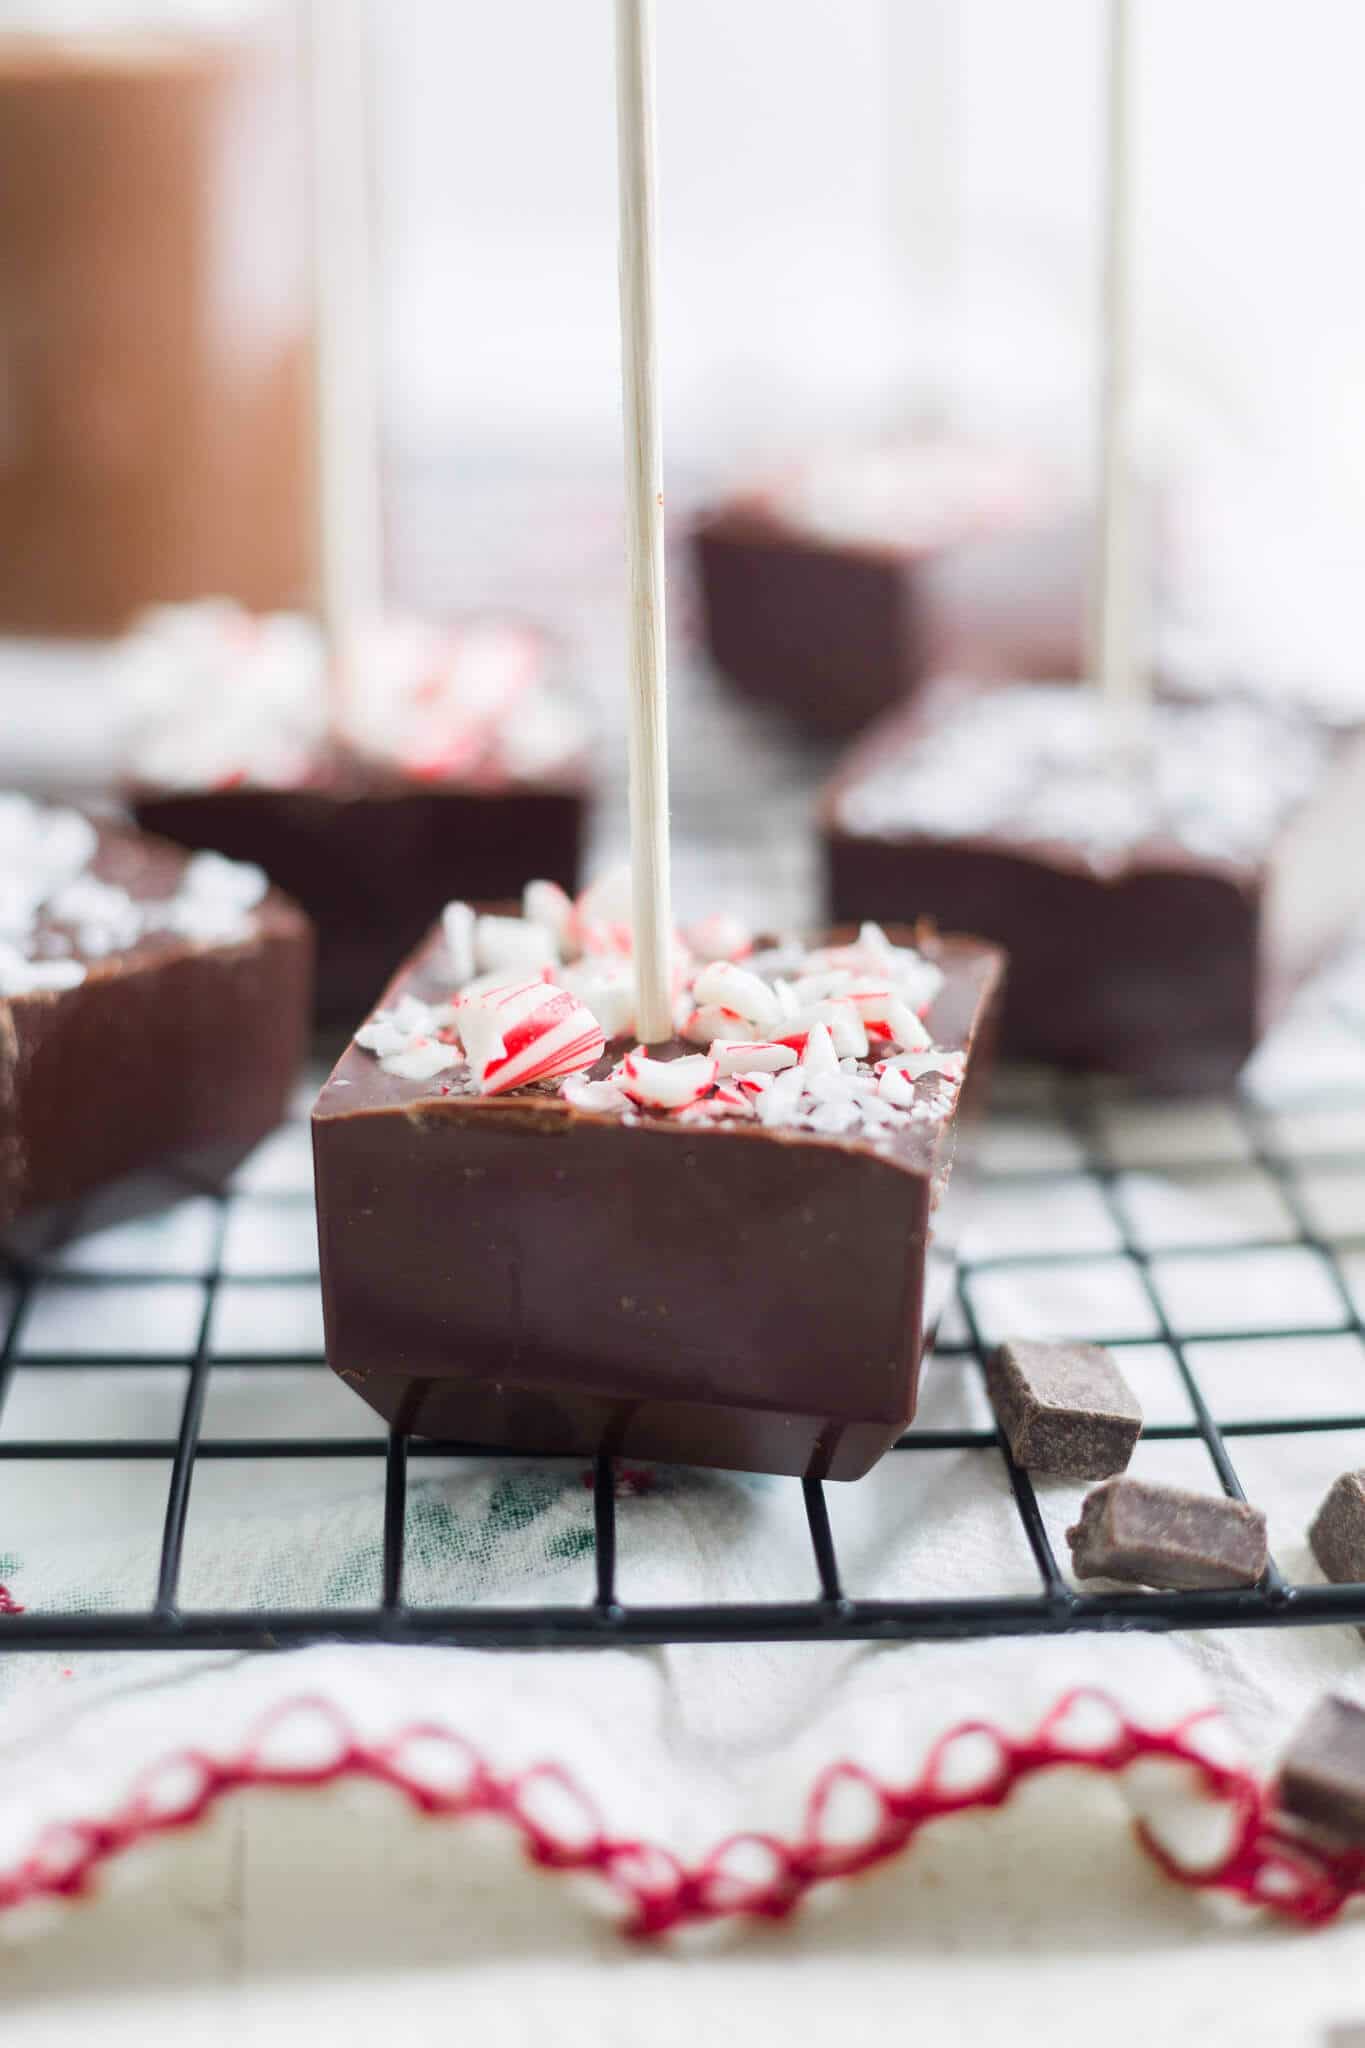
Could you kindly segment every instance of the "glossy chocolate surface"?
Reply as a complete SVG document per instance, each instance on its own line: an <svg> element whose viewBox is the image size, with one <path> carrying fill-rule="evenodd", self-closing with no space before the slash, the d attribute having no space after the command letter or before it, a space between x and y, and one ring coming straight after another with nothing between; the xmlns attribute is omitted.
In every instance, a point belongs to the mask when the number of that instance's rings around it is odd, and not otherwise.
<svg viewBox="0 0 1365 2048"><path fill-rule="evenodd" d="M975 930L1009 950L1010 974L1001 1025L1001 1050L1009 1057L1122 1076L1160 1093L1226 1088L1306 975L1327 957L1357 914L1365 888L1365 731L1323 728L1320 767L1257 849L1202 851L1166 834L1146 835L1095 860L1059 827L1053 840L1022 836L1007 823L952 834L892 824L873 829L850 821L849 795L896 758L912 759L958 691L939 685L929 699L874 726L847 757L824 795L820 816L830 909L837 918L933 916L946 926ZM1216 751L1192 759L1214 791L1229 770ZM1276 726L1264 737L1267 774L1276 758Z"/></svg>
<svg viewBox="0 0 1365 2048"><path fill-rule="evenodd" d="M63 1226L63 1206L116 1178L147 1168L184 1168L196 1179L224 1174L281 1120L307 1049L311 1014L313 943L307 919L286 897L272 889L247 915L240 938L197 938L153 929L120 949L90 955L45 916L36 925L34 948L84 964L84 978L75 985L0 996L0 1221L6 1224L53 1207L53 1229ZM102 825L89 874L141 902L171 898L182 884L187 856L165 842Z"/></svg>
<svg viewBox="0 0 1365 2048"><path fill-rule="evenodd" d="M925 1020L939 1045L971 1054L956 1117L908 1125L880 1143L784 1128L581 1112L549 1085L487 1099L395 1077L353 1043L320 1095L313 1120L328 1362L381 1414L406 1430L538 1453L611 1453L748 1470L856 1478L897 1438L913 1415L920 1357L930 1217L946 1187L959 1126L985 1094L999 954L968 939L920 939L948 976ZM440 941L433 937L388 993L442 994Z"/></svg>

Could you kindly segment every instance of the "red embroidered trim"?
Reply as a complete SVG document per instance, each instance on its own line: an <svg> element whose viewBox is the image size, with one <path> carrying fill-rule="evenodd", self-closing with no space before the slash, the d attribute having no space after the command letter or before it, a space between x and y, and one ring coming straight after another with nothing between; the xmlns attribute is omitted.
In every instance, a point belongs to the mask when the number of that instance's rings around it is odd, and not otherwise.
<svg viewBox="0 0 1365 2048"><path fill-rule="evenodd" d="M0 1616L21 1614L26 1610L14 1597L6 1585L0 1582Z"/></svg>
<svg viewBox="0 0 1365 2048"><path fill-rule="evenodd" d="M529 1861L549 1870L597 1874L626 1906L625 1931L636 1937L654 1937L685 1925L733 1917L785 1918L816 1884L854 1877L904 1852L925 1824L964 1812L1002 1807L1020 1782L1043 1771L1072 1766L1115 1775L1143 1758L1164 1758L1190 1767L1194 1791L1228 1808L1233 1844L1217 1864L1195 1869L1180 1862L1140 1821L1134 1825L1144 1849L1171 1880L1194 1889L1221 1892L1308 1925L1325 1923L1365 1889L1365 1851L1337 1851L1294 1834L1276 1818L1270 1790L1245 1770L1216 1763L1198 1749L1193 1732L1209 1713L1194 1713L1164 1731L1135 1726L1105 1694L1085 1689L1065 1694L1030 1737L1015 1740L984 1720L964 1723L939 1738L917 1778L897 1787L850 1760L837 1762L820 1773L807 1802L803 1826L794 1841L761 1832L730 1835L692 1866L648 1839L609 1835L594 1803L567 1769L553 1761L500 1777L465 1738L435 1723L413 1723L386 1742L362 1743L337 1708L322 1698L299 1698L267 1713L236 1757L218 1760L192 1748L173 1753L141 1773L125 1803L108 1819L55 1823L42 1830L25 1860L0 1877L0 1911L45 1898L86 1895L100 1866L150 1837L194 1827L228 1794L249 1786L311 1788L359 1777L388 1784L428 1818L498 1815L521 1832ZM291 1721L321 1724L333 1752L312 1766L271 1760L269 1749ZM995 1766L964 1790L948 1783L949 1753L965 1738L992 1745ZM875 1820L854 1839L834 1838L828 1828L836 1798L852 1792L871 1807ZM1114 1724L1109 1740L1088 1745L1066 1735L1065 1723L1082 1707L1100 1708Z"/></svg>

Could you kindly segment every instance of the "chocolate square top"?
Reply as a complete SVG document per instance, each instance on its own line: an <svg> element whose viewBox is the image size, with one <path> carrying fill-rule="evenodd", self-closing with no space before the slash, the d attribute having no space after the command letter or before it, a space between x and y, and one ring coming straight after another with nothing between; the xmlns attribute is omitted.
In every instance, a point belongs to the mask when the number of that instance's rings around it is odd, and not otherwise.
<svg viewBox="0 0 1365 2048"><path fill-rule="evenodd" d="M1160 699L1150 707L1146 747L1126 757L1117 746L1099 693L1066 685L1015 683L982 688L948 678L925 696L912 712L880 726L856 748L828 792L825 809L830 828L863 837L1024 850L1039 863L1109 876L1141 866L1260 868L1289 821L1313 793L1331 756L1338 731L1290 707L1240 699Z"/></svg>
<svg viewBox="0 0 1365 2048"><path fill-rule="evenodd" d="M920 1174L936 1173L975 1030L1003 979L1002 954L978 941L921 928L837 930L825 946L762 940L741 962L695 963L678 1007L679 1033L668 1045L650 1048L639 1086L631 1075L633 1033L617 1029L633 981L629 960L607 953L543 972L574 998L599 1024L595 1056L568 1072L485 1093L459 1042L462 989L473 980L453 955L448 922L430 936L387 990L379 1010L348 1048L317 1099L314 1121L401 1109L418 1115L428 1108L563 1129L584 1122L642 1125L692 1140L711 1131L869 1151ZM905 1046L864 1012L890 1003L897 974L918 1000L902 1027L913 1043ZM655 1067L679 1070L685 1099L648 1100ZM706 1000L712 990L762 1012L757 1018ZM478 917L470 930L488 929L493 950L502 942L491 929L514 921ZM840 980L854 985L851 995L817 992ZM786 991L797 991L789 1017L776 1009ZM815 1067L809 1049L816 1033L825 1059Z"/></svg>
<svg viewBox="0 0 1365 2048"><path fill-rule="evenodd" d="M271 888L261 869L211 854L189 855L166 842L13 793L0 794L0 999L47 995L79 987L86 979L157 961L200 947L241 944L267 932L300 927L299 912Z"/></svg>

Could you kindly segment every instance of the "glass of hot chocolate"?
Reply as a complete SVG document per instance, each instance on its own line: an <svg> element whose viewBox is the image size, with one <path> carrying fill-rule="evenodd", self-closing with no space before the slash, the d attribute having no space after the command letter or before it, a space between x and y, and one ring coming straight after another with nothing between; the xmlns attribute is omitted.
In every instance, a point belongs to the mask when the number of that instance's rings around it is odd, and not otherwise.
<svg viewBox="0 0 1365 2048"><path fill-rule="evenodd" d="M0 630L54 634L115 632L147 603L225 593L256 609L297 602L308 590L311 570L310 315L304 112L294 0L142 0L30 0L0 7Z"/></svg>

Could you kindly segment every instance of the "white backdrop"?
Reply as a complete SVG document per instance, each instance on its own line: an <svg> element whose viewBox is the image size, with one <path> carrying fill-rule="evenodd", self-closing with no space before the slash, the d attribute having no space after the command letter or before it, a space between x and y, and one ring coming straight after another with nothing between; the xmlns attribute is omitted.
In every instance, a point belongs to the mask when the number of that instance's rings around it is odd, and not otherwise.
<svg viewBox="0 0 1365 2048"><path fill-rule="evenodd" d="M945 319L959 373L954 394L968 417L1002 409L1083 433L1088 389L1100 6L1093 0L659 0L665 366L672 446L708 456L869 412L901 395ZM1365 68L1365 11L1353 0L1138 0L1144 357L1162 436L1182 446L1198 433L1263 445L1359 520L1365 491L1365 182L1358 85ZM606 0L385 0L379 15L390 360L395 424L406 431L610 437L616 425L611 13ZM958 288L951 309L927 305L913 273L914 223L903 178L929 121L935 20L945 23L956 87L945 163L961 197L959 233L944 206Z"/></svg>
<svg viewBox="0 0 1365 2048"><path fill-rule="evenodd" d="M967 430L1006 431L1085 464L1092 417L1100 4L1090 0L659 0L665 437L674 483L708 482L827 430L875 424L936 400ZM1138 0L1141 421L1150 467L1178 487L1197 599L1277 668L1357 669L1352 601L1365 561L1365 143L1359 120L1365 13L1358 0ZM377 9L388 425L394 451L459 460L474 478L528 462L614 472L619 463L610 5L607 0L387 0Z"/></svg>

